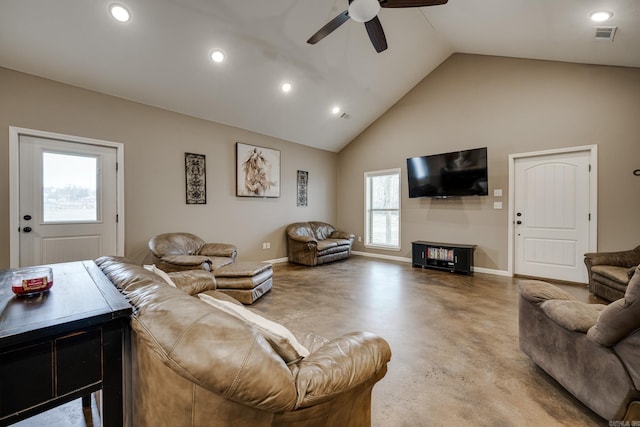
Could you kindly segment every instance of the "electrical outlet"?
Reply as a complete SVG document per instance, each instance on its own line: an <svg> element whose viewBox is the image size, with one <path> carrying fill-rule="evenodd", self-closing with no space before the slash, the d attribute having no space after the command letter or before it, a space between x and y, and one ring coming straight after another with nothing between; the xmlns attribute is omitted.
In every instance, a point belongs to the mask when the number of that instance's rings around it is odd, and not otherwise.
<svg viewBox="0 0 640 427"><path fill-rule="evenodd" d="M268 243L264 242L262 244L262 249L267 249L267 244Z"/></svg>
<svg viewBox="0 0 640 427"><path fill-rule="evenodd" d="M358 242L362 242L362 236L358 236Z"/></svg>
<svg viewBox="0 0 640 427"><path fill-rule="evenodd" d="M267 242L266 245L266 249L270 249L270 242Z"/></svg>

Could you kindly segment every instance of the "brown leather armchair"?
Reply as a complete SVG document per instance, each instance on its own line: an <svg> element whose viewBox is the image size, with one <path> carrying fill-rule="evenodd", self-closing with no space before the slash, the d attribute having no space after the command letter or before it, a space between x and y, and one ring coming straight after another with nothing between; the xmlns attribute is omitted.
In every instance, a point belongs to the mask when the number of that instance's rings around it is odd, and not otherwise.
<svg viewBox="0 0 640 427"><path fill-rule="evenodd" d="M352 244L355 239L355 235L342 231L338 231L331 225L325 222L313 221L308 222L300 222L289 225L286 230L288 254L288 258L289 262L313 266L347 258L351 255Z"/></svg>
<svg viewBox="0 0 640 427"><path fill-rule="evenodd" d="M589 291L594 295L605 299L609 301L614 301L623 297L630 279L637 265L640 265L640 245L634 249L614 252L606 252L586 253L584 261L588 271L589 285Z"/></svg>
<svg viewBox="0 0 640 427"><path fill-rule="evenodd" d="M124 258L103 257L96 260L97 265L134 307L131 323L131 339L129 357L126 393L127 402L131 402L126 424L138 426L246 426L363 427L371 425L371 394L374 384L385 375L391 351L387 342L379 336L365 332L354 332L329 340L311 333L297 336L298 340L309 352L303 357L293 357L276 344L260 329L202 301L199 297L190 295L199 292L231 303L232 299L216 291L213 276L197 277L201 284L197 286L186 286L183 282L188 272L167 274L174 280L179 280L174 288L159 276Z"/></svg>
<svg viewBox="0 0 640 427"><path fill-rule="evenodd" d="M167 272L201 269L211 271L232 263L236 260L237 252L236 246L224 243L207 243L202 239L194 234L182 232L160 234L150 239L148 245L152 255L152 262L160 269Z"/></svg>

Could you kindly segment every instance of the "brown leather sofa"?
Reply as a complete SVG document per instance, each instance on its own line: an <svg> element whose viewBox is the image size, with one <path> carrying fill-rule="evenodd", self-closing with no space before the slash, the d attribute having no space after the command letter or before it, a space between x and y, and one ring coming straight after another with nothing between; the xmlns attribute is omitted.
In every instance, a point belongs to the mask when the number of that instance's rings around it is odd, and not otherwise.
<svg viewBox="0 0 640 427"><path fill-rule="evenodd" d="M308 222L300 222L289 225L286 229L288 256L289 262L312 266L323 264L334 261L347 258L351 255L352 244L355 239L354 235L346 232L338 231L331 225L325 222L313 221Z"/></svg>
<svg viewBox="0 0 640 427"><path fill-rule="evenodd" d="M519 341L521 350L579 400L606 420L631 422L640 420L640 324L640 267L637 267L627 288L624 297L608 305L583 303L576 300L568 293L553 285L538 281L527 281L521 284L519 306Z"/></svg>
<svg viewBox="0 0 640 427"><path fill-rule="evenodd" d="M350 333L329 341L317 335L309 333L297 337L310 353L305 357L292 360L259 329L204 302L194 295L204 294L220 300L233 301L230 297L215 291L215 277L204 271L168 273L177 287L171 287L162 277L134 264L126 258L104 257L95 260L98 266L134 307L131 323L130 360L128 372L131 383L126 394L131 401L131 409L126 424L137 426L324 426L369 426L371 422L371 392L374 384L384 376L391 356L389 344L378 336L363 332Z"/></svg>
<svg viewBox="0 0 640 427"><path fill-rule="evenodd" d="M588 271L589 285L589 291L594 295L610 301L614 301L623 297L625 293L629 280L634 271L636 266L640 264L640 245L634 249L614 252L608 252L586 253L584 261Z"/></svg>
<svg viewBox="0 0 640 427"><path fill-rule="evenodd" d="M152 262L160 269L167 272L201 269L212 271L234 262L237 255L237 249L234 245L223 243L206 243L202 238L190 233L176 232L174 233L166 233L155 236L149 240L148 246L152 255Z"/></svg>

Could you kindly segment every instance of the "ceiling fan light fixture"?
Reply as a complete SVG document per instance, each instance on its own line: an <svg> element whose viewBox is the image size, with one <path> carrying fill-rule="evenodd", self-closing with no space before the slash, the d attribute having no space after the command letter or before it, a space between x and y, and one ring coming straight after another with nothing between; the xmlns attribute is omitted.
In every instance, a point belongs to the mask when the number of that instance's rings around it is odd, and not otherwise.
<svg viewBox="0 0 640 427"><path fill-rule="evenodd" d="M350 18L357 22L367 22L371 20L376 17L380 9L380 5L377 0L353 0L349 7L348 12Z"/></svg>
<svg viewBox="0 0 640 427"><path fill-rule="evenodd" d="M292 90L292 86L290 83L286 82L282 84L281 89L284 93L287 93L291 91Z"/></svg>
<svg viewBox="0 0 640 427"><path fill-rule="evenodd" d="M341 108L338 106L333 106L331 109L331 113L334 115L337 115L341 112Z"/></svg>
<svg viewBox="0 0 640 427"><path fill-rule="evenodd" d="M603 22L608 20L613 17L613 13L609 11L596 11L590 14L590 19L595 22Z"/></svg>

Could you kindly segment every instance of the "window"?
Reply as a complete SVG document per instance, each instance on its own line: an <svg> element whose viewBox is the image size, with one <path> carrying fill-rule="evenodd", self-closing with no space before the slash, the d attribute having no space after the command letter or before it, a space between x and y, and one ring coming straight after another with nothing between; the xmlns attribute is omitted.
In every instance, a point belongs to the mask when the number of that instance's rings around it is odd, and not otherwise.
<svg viewBox="0 0 640 427"><path fill-rule="evenodd" d="M43 222L47 223L56 222L90 221L98 221L97 183L98 171L98 160L97 156L59 153L43 152L42 166L43 181L42 185L43 209Z"/></svg>
<svg viewBox="0 0 640 427"><path fill-rule="evenodd" d="M400 250L400 169L371 172L365 172L365 242L365 246L396 250Z"/></svg>

